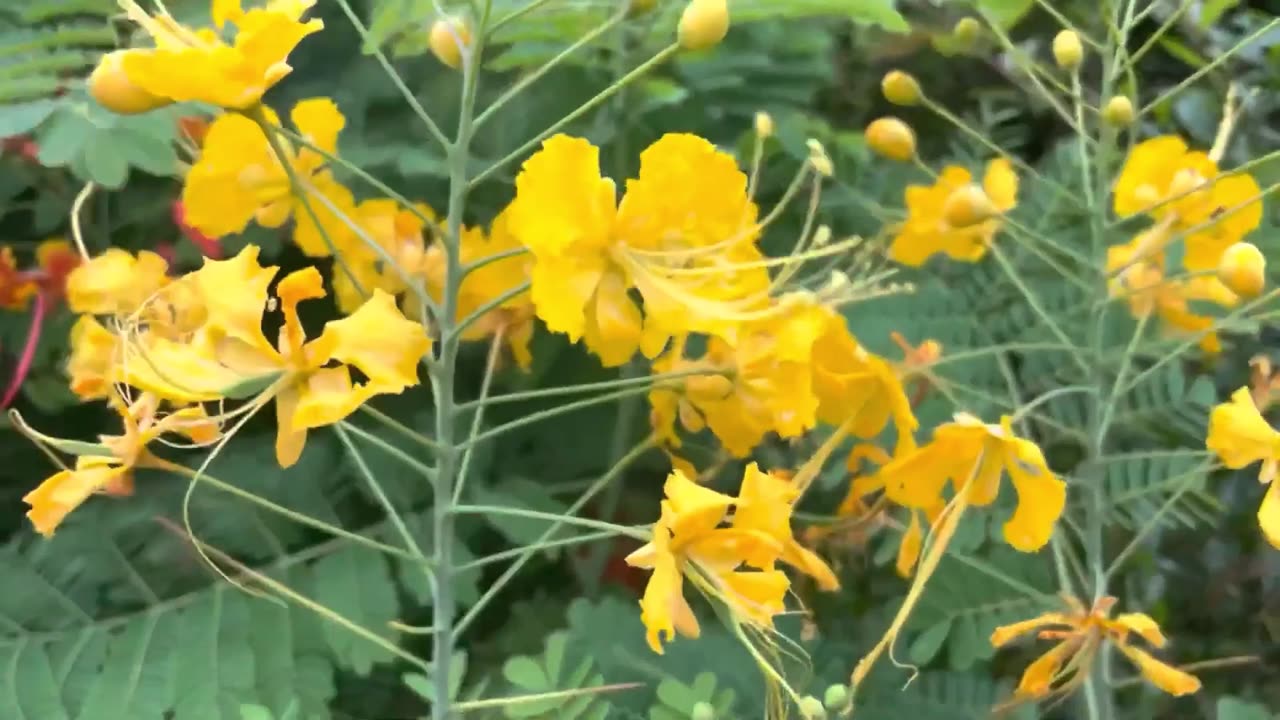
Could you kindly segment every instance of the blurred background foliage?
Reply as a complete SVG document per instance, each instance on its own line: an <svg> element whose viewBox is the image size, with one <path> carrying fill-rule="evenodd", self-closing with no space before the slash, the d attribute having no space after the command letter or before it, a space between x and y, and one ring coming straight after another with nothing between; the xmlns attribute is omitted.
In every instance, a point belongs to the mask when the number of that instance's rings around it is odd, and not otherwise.
<svg viewBox="0 0 1280 720"><path fill-rule="evenodd" d="M179 534L184 481L143 475L135 498L89 502L48 542L25 526L21 497L52 469L30 441L0 423L0 718L139 720L318 718L377 720L423 716L431 691L424 669L396 656L397 646L427 655L429 640L410 629L430 621L431 590L419 568L262 513L213 488L196 488L191 527L211 546L379 634L364 638L299 606L253 598L210 572ZM694 131L727 148L749 149L753 114L767 110L778 124L766 153L761 200L777 199L815 136L829 148L838 172L824 195L821 217L839 233L875 236L919 171L870 159L860 131L870 119L895 112L879 95L879 79L890 67L910 70L939 102L1052 178L1069 172L1068 129L1016 69L1021 55L1041 56L1060 23L1035 0L733 0L734 26L725 43L709 53L679 56L566 128L605 146L606 173L622 179L635 171L638 151L666 131ZM1244 327L1217 363L1173 362L1152 375L1116 424L1138 450L1107 469L1116 546L1159 512L1159 526L1116 581L1125 601L1155 615L1183 659L1254 658L1203 672L1205 691L1175 701L1133 684L1117 691L1124 717L1265 720L1280 712L1280 556L1260 539L1253 516L1258 494L1247 470L1186 484L1211 406L1246 381L1248 358L1262 353L1280 362L1280 332ZM181 106L131 119L110 114L86 97L82 81L102 52L131 41L113 0L44 0L0 8L0 241L28 268L40 240L67 236L70 207L86 181L101 186L80 211L89 248L159 249L181 270L199 265L201 252L173 214L182 171L180 119L202 109ZM507 718L687 718L697 702L711 703L724 718L760 716L759 673L727 630L707 622L701 640L674 642L662 658L647 651L635 601L644 575L621 564L630 544L545 551L475 619L464 654L453 659L463 699L637 682L613 692L508 709ZM296 71L267 97L279 109L301 98L330 93L347 118L340 153L409 197L441 207L447 188L443 160L385 70L390 66L436 119L456 116L458 76L428 54L425 33L437 10L432 0L322 0L315 11L327 25L291 58ZM881 668L859 701L859 720L985 718L1007 697L1029 651L993 652L990 629L1042 609L1058 587L1044 555L1018 555L992 539L1000 524L986 515L970 517L926 594L897 653L922 671L904 691L904 672ZM1280 26L1266 1L1159 0L1129 44L1151 44L1132 77L1147 101L1196 72L1200 80L1156 108L1135 135L1178 132L1200 147L1212 143L1229 81L1251 91L1225 166L1280 148ZM485 445L471 469L472 500L559 513L645 429L644 405L598 406L505 435ZM889 333L940 341L948 352L1045 337L1002 275L982 263L912 277L917 289L850 308L852 328L871 349L895 356ZM897 533L890 527L868 537L840 538L828 548L847 585L837 597L800 591L814 617L787 619L780 628L809 653L807 693L844 681L857 658L878 637L906 589L891 568ZM477 171L508 155L670 41L681 2L658 0L658 8L600 36L485 123L474 147ZM390 538L387 523L337 436L321 432L297 468L282 474L271 458L271 430L264 421L245 430L209 474L298 511L374 537ZM600 24L619 5L602 0L563 0L502 28L486 61L480 107ZM40 324L34 361L12 404L36 425L84 440L105 429L102 407L75 403L62 370L71 313L55 304ZM1013 388L1035 393L1061 383L1053 363L1031 352L947 365L964 407L991 417ZM465 609L506 566L479 559L539 539L544 523L475 518L459 526L457 594ZM560 337L538 334L531 373L503 369L495 386L506 391L588 382L612 376ZM650 521L667 465L656 452L628 470L620 495L592 507L598 517ZM372 447L363 455L425 538L430 492L392 456ZM924 157L977 166L988 154L983 146L922 111L911 115ZM1047 405L1035 431L1056 467L1072 465L1074 408L1067 396ZM0 379L7 383L33 330L30 307L0 309ZM1066 243L1080 230L1052 206L1053 194L1027 182L1019 216ZM304 260L277 232L256 230L221 241L224 253L254 241L272 262L295 267ZM513 194L511 169L479 185L467 221L485 224ZM407 422L428 417L431 398L421 389L376 405ZM1062 319L1090 301L1063 283L1046 282L1042 300ZM847 472L834 467L805 510L827 514L843 494ZM951 30L963 16L983 17L996 27L965 48ZM1273 203L1254 240L1271 258L1280 246ZM759 451L764 461L789 466L810 446L777 444ZM544 407L532 402L495 406L485 421L497 425ZM462 388L474 393L483 369L485 348L469 348ZM1096 1L1055 0L1055 10L1088 26ZM950 415L952 403L934 396L919 410L926 427ZM168 5L179 17L208 18L206 3L175 0ZM1254 170L1263 188L1280 181L1280 162ZM415 448L371 424L366 432L407 453ZM1043 717L1081 717L1069 703L1042 711ZM1246 44L1226 63L1208 64L1244 39ZM520 0L495 0L502 13L521 6ZM799 212L777 235L794 236ZM1037 717L1024 705L1010 716Z"/></svg>

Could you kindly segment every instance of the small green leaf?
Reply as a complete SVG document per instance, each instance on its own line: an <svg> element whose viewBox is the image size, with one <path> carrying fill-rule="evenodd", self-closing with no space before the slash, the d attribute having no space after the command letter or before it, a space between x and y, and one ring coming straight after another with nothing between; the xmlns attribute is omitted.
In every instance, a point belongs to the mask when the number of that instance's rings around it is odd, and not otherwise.
<svg viewBox="0 0 1280 720"><path fill-rule="evenodd" d="M1202 29L1208 29L1218 22L1223 14L1239 5L1240 0L1204 0L1201 5L1200 10L1200 15L1198 23Z"/></svg>
<svg viewBox="0 0 1280 720"><path fill-rule="evenodd" d="M908 652L911 662L922 665L929 663L935 656L946 640L951 631L953 621L949 618L939 621L919 634L912 643Z"/></svg>
<svg viewBox="0 0 1280 720"><path fill-rule="evenodd" d="M1034 0L979 0L978 7L982 12L989 15L994 22L1006 29L1011 28L1015 25L1024 17L1034 4Z"/></svg>
<svg viewBox="0 0 1280 720"><path fill-rule="evenodd" d="M551 684L542 667L532 658L520 656L509 659L503 666L503 676L514 685L527 690L542 690L548 688Z"/></svg>
<svg viewBox="0 0 1280 720"><path fill-rule="evenodd" d="M109 189L116 189L123 186L128 177L129 165L126 159L114 142L114 133L100 130L95 132L85 148L84 165L85 178Z"/></svg>

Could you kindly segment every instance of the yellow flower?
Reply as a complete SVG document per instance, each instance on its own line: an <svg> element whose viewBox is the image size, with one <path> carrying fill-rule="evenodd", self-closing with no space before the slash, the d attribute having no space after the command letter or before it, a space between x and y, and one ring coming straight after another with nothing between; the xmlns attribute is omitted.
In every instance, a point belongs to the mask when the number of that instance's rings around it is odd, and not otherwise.
<svg viewBox="0 0 1280 720"><path fill-rule="evenodd" d="M744 531L757 531L773 539L782 550L778 559L798 569L815 579L822 590L830 591L839 590L839 581L826 562L803 546L793 537L790 525L792 508L799 497L799 489L788 480L777 474L760 471L756 463L750 463L745 470L734 512L732 527ZM768 567L773 558L766 557L744 558L745 562L756 567ZM773 545L757 548L772 551Z"/></svg>
<svg viewBox="0 0 1280 720"><path fill-rule="evenodd" d="M407 289L404 276L417 277L425 273L427 246L424 235L431 236L435 234L436 213L426 203L415 203L413 208L429 219L429 223L394 200L378 198L363 201L355 209L353 220L394 262L394 267L386 263L382 256L358 237L352 238L350 247L343 249L343 260L367 294L377 287L392 295L404 293ZM336 262L331 273L337 305L344 312L352 312L364 301L365 295L358 291L345 270Z"/></svg>
<svg viewBox="0 0 1280 720"><path fill-rule="evenodd" d="M953 422L938 426L928 444L898 456L877 473L877 482L892 501L905 507L927 510L938 507L944 485L949 481L957 493L964 493L968 505L987 506L996 501L1002 476L1008 474L1018 497L1018 502L1014 512L1003 528L1006 541L1021 552L1034 552L1047 543L1065 504L1066 485L1049 470L1042 452L1036 444L1014 434L1009 416L1004 417L998 425L984 423L971 415L958 414Z"/></svg>
<svg viewBox="0 0 1280 720"><path fill-rule="evenodd" d="M1022 699L1039 699L1051 694L1065 694L1083 682L1102 644L1108 641L1133 663L1144 679L1162 691L1178 696L1197 692L1202 685L1197 678L1157 659L1146 651L1133 645L1131 639L1134 634L1159 649L1168 642L1154 620L1144 613L1123 613L1112 619L1109 612L1117 600L1112 597L1103 597L1089 610L1077 599L1067 598L1068 612L1050 612L1028 620L997 628L991 636L992 646L999 647L1031 632L1038 632L1038 638L1059 640L1056 645L1026 668L1015 694Z"/></svg>
<svg viewBox="0 0 1280 720"><path fill-rule="evenodd" d="M600 176L598 150L585 140L554 135L524 165L516 181L517 194L510 210L510 231L532 252L531 294L538 315L552 331L567 334L574 342L580 339L608 366L622 365L640 349L650 358L657 355L671 336L691 332L728 335L744 310L754 310L767 303L769 276L757 246L757 210L747 193L747 180L732 158L698 136L669 133L642 152L639 178L628 181L625 196L618 203L613 181ZM644 301L644 314L628 292L634 287Z"/></svg>
<svg viewBox="0 0 1280 720"><path fill-rule="evenodd" d="M120 248L108 248L105 252L74 269L67 279L67 300L71 311L78 313L124 317L132 315L169 282L167 261L151 251L141 251L135 256Z"/></svg>
<svg viewBox="0 0 1280 720"><path fill-rule="evenodd" d="M199 157L187 175L183 190L186 223L212 238L242 232L252 219L265 228L281 227L292 215L295 222L293 240L304 253L317 258L331 254L326 235L339 250L348 251L359 242L350 227L329 207L330 203L350 219L356 214L352 193L334 179L323 156L309 148L294 149L286 138L280 137L289 165L307 186L307 202L292 188L285 168L274 154L260 126L243 115L230 113L219 116L210 126ZM289 115L296 130L311 144L331 154L336 153L337 138L346 120L329 98L313 98L298 102ZM269 109L265 113L271 125L279 125L279 119ZM304 205L308 205L320 221L319 228Z"/></svg>
<svg viewBox="0 0 1280 720"><path fill-rule="evenodd" d="M953 224L956 219L975 215L956 205L971 204L976 196L985 199L996 213L1005 213L1016 206L1019 181L1008 160L999 157L988 163L981 189L974 185L972 175L967 169L957 166L946 166L932 186L910 185L904 194L908 217L898 228L889 249L890 259L907 266L920 266L934 254L943 253L958 261L975 262L984 257L1001 224L999 217L986 217L971 223Z"/></svg>
<svg viewBox="0 0 1280 720"><path fill-rule="evenodd" d="M524 291L514 295L488 311L463 331L462 339L470 341L483 340L501 332L504 343L511 351L518 366L527 370L533 361L529 346L535 330L535 311L530 291ZM533 262L529 253L518 253L500 260L488 262L465 275L458 292L457 320L471 316L487 304L528 282ZM511 209L510 205L493 220L488 235L480 228L463 229L459 250L459 261L464 265L473 264L501 254L520 250L523 246L512 233L510 225ZM442 299L446 267L445 249L438 244L426 249L425 271L429 293L438 300Z"/></svg>
<svg viewBox="0 0 1280 720"><path fill-rule="evenodd" d="M1239 297L1229 290L1216 276L1198 275L1184 279L1170 279L1165 276L1166 252L1152 249L1160 246L1162 234L1168 232L1168 223L1163 223L1139 234L1129 243L1122 243L1108 248L1107 271L1115 276L1111 286L1112 296L1127 296L1132 314L1139 317L1153 313L1172 331L1185 334L1205 334L1199 344L1206 352L1217 353L1221 347L1217 333L1208 332L1215 323L1213 316L1195 314L1190 308L1191 301L1209 301L1224 307L1232 307L1239 303Z"/></svg>
<svg viewBox="0 0 1280 720"><path fill-rule="evenodd" d="M118 365L120 361L120 342L118 336L105 328L92 315L82 315L74 325L70 333L71 352L66 367L70 380L70 388L82 401L107 398L113 384L118 378Z"/></svg>
<svg viewBox="0 0 1280 720"><path fill-rule="evenodd" d="M744 458L771 431L783 437L797 437L816 425L819 402L814 392L812 350L831 318L827 309L799 296L779 300L774 311L742 327L735 347L719 338L708 339L705 353L697 359L684 358L685 339L677 339L669 353L654 361L655 372L690 372L705 369L709 374L693 376L676 385L658 385L650 394L655 430L675 448L681 444L674 427L676 420L691 433L708 427L731 454Z"/></svg>
<svg viewBox="0 0 1280 720"><path fill-rule="evenodd" d="M1214 159L1205 153L1191 150L1181 138L1169 134L1144 141L1133 148L1116 182L1114 194L1114 210L1119 217L1147 214L1170 234L1193 231L1187 236L1183 265L1190 271L1215 270L1224 251L1258 226L1262 218L1262 205L1258 183L1247 173L1228 175L1221 173Z"/></svg>
<svg viewBox="0 0 1280 720"><path fill-rule="evenodd" d="M831 312L826 330L815 343L813 368L815 392L819 400L818 420L835 426L852 420L852 432L860 438L869 439L878 436L891 421L899 434L895 454L900 454L913 445L913 434L918 426L899 374L888 361L865 350L849 331L843 320Z"/></svg>
<svg viewBox="0 0 1280 720"><path fill-rule="evenodd" d="M117 396L113 396L111 405L120 415L124 425L123 434L118 436L101 436L100 441L104 451L103 455L83 455L77 458L75 469L61 471L48 478L22 499L30 506L27 516L39 534L50 536L68 514L96 493L120 496L131 494L133 486L133 471L135 467L145 467L155 462L145 446L165 433L179 433L198 443L210 442L217 437L218 429L200 407L186 407L161 415L159 398L145 392L129 406Z"/></svg>
<svg viewBox="0 0 1280 720"><path fill-rule="evenodd" d="M1260 461L1259 482L1269 485L1258 513L1258 521L1264 535L1273 546L1280 549L1280 483L1275 482L1280 459L1280 434L1261 416L1249 388L1243 387L1234 392L1230 401L1216 406L1211 413L1206 447L1217 455L1228 468L1239 469Z"/></svg>
<svg viewBox="0 0 1280 720"><path fill-rule="evenodd" d="M284 322L275 346L262 334L262 315L268 304L268 289L278 269L258 265L258 248L249 245L234 258L223 261L206 259L203 268L188 277L204 301L207 323L186 342L148 336L135 347L126 348L125 374L130 384L178 402L211 401L253 393L250 405L257 408L275 398L278 429L276 449L278 462L285 468L298 461L309 429L341 421L374 394L396 394L418 382L417 365L431 344L421 325L405 318L398 310L393 297L379 290L349 317L327 323L321 336L308 342L297 315L298 302L325 296L320 275L313 267L293 272L281 279L276 289ZM367 379L364 383L352 383L351 368L357 368Z"/></svg>
<svg viewBox="0 0 1280 720"><path fill-rule="evenodd" d="M837 517L855 517L867 514L871 511L864 502L865 498L884 489L883 477L876 473L859 474L863 460L868 460L882 467L892 462L892 458L882 449L877 446L866 444L859 444L854 447L847 461L847 466L851 473L855 473L851 480L849 491L837 510ZM924 508L906 507L908 515L908 525L900 540L895 566L899 575L904 578L910 577L919 559L923 546L925 524L931 528L935 527L946 505L945 500L939 495L932 504Z"/></svg>
<svg viewBox="0 0 1280 720"><path fill-rule="evenodd" d="M314 4L314 0L269 0L263 7L244 10L238 0L213 0L212 17L219 31L229 24L234 26L233 38L229 44L214 29L188 29L164 11L149 16L134 0L118 0L128 17L151 36L155 47L130 49L110 59L121 66L132 90L146 96L178 102L202 102L232 109L245 109L257 104L265 92L291 72L287 57L305 37L324 28L321 20L301 21L302 15ZM149 103L134 103L145 109Z"/></svg>
<svg viewBox="0 0 1280 720"><path fill-rule="evenodd" d="M665 483L661 517L653 527L653 540L627 557L627 564L653 571L641 602L641 616L651 648L661 655L663 642L671 640L676 633L696 638L700 627L682 592L685 575L703 592L724 602L737 620L757 628L772 628L772 618L784 610L789 581L774 565L781 560L816 578L822 589L838 588L836 577L822 560L795 542L789 527L791 508L798 492L783 478L763 473L753 464L746 471L740 496L736 499L701 486L678 471L671 474ZM731 525L721 525L731 505L736 507Z"/></svg>

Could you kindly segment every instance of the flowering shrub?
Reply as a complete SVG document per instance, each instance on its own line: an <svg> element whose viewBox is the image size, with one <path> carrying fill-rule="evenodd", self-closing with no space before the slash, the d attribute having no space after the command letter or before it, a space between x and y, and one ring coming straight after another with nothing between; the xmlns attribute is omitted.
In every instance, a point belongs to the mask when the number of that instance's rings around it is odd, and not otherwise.
<svg viewBox="0 0 1280 720"><path fill-rule="evenodd" d="M1278 299L1268 275L1277 154L1265 121L1276 61L1258 50L1280 20L1230 3L951 3L940 13L907 2L700 0L397 2L240 0L100 7L24 11L9 22L35 60L0 71L6 162L16 179L2 216L22 239L0 247L0 348L11 357L3 398L15 503L0 556L0 708L4 717L217 718L734 718L1267 717L1278 690L1262 656L1275 641L1266 615L1280 533L1280 432L1268 418L1276 393L1269 325ZM931 42L888 68L862 45L913 32ZM954 86L956 64L1017 89L1012 95ZM1178 23L1191 4L1203 38Z"/></svg>

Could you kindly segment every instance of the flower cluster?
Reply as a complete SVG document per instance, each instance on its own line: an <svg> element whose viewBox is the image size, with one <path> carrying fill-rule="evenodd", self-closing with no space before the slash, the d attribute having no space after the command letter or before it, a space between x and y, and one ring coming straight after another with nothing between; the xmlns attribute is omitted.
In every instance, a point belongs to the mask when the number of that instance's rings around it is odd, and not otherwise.
<svg viewBox="0 0 1280 720"><path fill-rule="evenodd" d="M1171 329L1187 333L1204 333L1200 344L1208 352L1217 352L1221 345L1215 333L1209 332L1215 319L1195 312L1189 304L1202 300L1227 308L1238 305L1240 286L1231 287L1215 275L1230 250L1260 224L1262 217L1261 190L1250 174L1221 172L1214 154L1190 150L1181 138L1169 135L1148 139L1134 147L1114 185L1114 212L1122 218L1143 215L1152 223L1129 242L1109 247L1106 267L1114 294L1127 297L1135 317L1154 315Z"/></svg>
<svg viewBox="0 0 1280 720"><path fill-rule="evenodd" d="M219 440L226 425L238 423L274 401L278 428L276 448L278 462L286 468L300 457L308 430L340 421L375 394L398 393L418 382L417 365L431 346L423 326L402 316L390 295L379 291L347 317L327 323L319 336L308 341L297 312L299 302L325 296L319 272L312 267L293 272L278 280L274 300L268 296L278 268L260 266L257 247L251 245L229 260L206 260L202 268L177 278L169 278L164 260L146 251L136 256L114 248L77 269L68 281L68 300L72 309L83 314L72 330L72 351L68 366L72 390L85 399L106 398L121 417L125 430L123 435L103 437L99 447L87 451L75 445L76 467L58 472L25 497L38 531L49 535L65 515L95 492L122 494L131 489L130 474L134 467L164 466L145 450L147 444L166 433L177 433L202 446ZM263 334L264 314L277 305L283 322L275 343ZM352 370L359 370L365 381L352 381ZM228 401L244 401L228 411ZM219 410L209 415L206 404Z"/></svg>
<svg viewBox="0 0 1280 720"><path fill-rule="evenodd" d="M672 640L676 633L696 639L700 627L682 591L685 576L702 591L728 605L735 620L757 630L772 629L773 618L784 610L784 598L790 586L787 576L775 566L781 561L813 577L822 589L835 590L840 584L825 562L795 541L790 528L790 514L800 490L787 478L760 471L754 463L746 467L738 497L731 497L699 485L678 470L666 479L660 519L654 524L652 540L626 558L628 564L653 571L640 603L650 645L655 652L663 653L663 642ZM732 518L724 523L732 507Z"/></svg>

